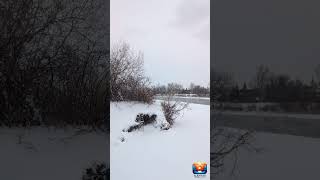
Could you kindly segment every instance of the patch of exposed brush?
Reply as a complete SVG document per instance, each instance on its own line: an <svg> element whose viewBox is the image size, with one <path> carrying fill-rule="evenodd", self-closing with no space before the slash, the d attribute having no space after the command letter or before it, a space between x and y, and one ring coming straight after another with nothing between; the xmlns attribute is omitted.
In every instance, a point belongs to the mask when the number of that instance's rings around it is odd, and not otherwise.
<svg viewBox="0 0 320 180"><path fill-rule="evenodd" d="M136 116L135 122L139 124L137 124L133 125L128 128L123 130L123 132L130 132L141 129L144 126L155 123L156 121L157 115L155 114L150 114L152 115L148 114L140 113Z"/></svg>
<svg viewBox="0 0 320 180"><path fill-rule="evenodd" d="M82 177L82 180L109 180L110 178L110 168L107 168L105 163L100 163L94 162L90 167L86 169Z"/></svg>

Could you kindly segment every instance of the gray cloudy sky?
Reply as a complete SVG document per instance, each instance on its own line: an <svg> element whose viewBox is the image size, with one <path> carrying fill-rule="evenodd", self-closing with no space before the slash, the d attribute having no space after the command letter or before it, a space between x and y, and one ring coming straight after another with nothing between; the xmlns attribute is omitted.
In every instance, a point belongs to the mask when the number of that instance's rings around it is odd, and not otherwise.
<svg viewBox="0 0 320 180"><path fill-rule="evenodd" d="M210 64L217 69L232 72L238 81L247 81L251 79L255 71L256 66L263 64L269 66L272 71L289 74L293 77L310 82L316 65L320 63L320 13L319 9L320 5L320 1L312 0L239 0L218 0L214 2L212 10L216 18L213 24L214 30L214 43L216 55L215 60Z"/></svg>
<svg viewBox="0 0 320 180"><path fill-rule="evenodd" d="M111 0L110 4L111 14L111 20L110 24L111 34L111 44L120 41L127 41L134 49L143 51L144 55L146 74L150 77L154 84L165 84L171 82L178 82L188 87L191 82L202 85L207 86L210 78L210 0Z"/></svg>

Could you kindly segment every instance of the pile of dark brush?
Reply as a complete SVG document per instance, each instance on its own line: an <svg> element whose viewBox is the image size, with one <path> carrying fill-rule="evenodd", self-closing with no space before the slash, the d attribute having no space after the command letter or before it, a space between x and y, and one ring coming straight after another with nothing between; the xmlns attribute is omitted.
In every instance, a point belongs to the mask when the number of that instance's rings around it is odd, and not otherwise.
<svg viewBox="0 0 320 180"><path fill-rule="evenodd" d="M85 172L82 177L82 180L110 180L110 168L107 168L105 163L94 163L91 167L87 168Z"/></svg>
<svg viewBox="0 0 320 180"><path fill-rule="evenodd" d="M131 126L127 129L122 130L125 132L131 132L135 130L137 130L141 128L146 125L155 123L156 121L157 116L156 114L148 115L150 114L139 113L136 117L135 122L139 123Z"/></svg>

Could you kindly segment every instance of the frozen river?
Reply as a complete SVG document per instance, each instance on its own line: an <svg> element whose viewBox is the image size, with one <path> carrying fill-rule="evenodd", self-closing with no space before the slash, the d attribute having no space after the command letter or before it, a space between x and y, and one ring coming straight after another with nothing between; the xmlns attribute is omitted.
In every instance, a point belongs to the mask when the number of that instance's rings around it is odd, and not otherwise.
<svg viewBox="0 0 320 180"><path fill-rule="evenodd" d="M185 97L177 96L173 96L172 99L174 101L178 101L191 103L195 104L210 105L210 98L208 97ZM160 100L164 100L168 97L164 96L155 96L155 99Z"/></svg>

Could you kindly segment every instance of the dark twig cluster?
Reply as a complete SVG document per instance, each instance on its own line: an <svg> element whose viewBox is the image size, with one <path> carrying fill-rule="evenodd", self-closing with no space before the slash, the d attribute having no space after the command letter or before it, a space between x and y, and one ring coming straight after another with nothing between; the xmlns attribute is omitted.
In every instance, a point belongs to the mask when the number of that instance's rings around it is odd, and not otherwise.
<svg viewBox="0 0 320 180"><path fill-rule="evenodd" d="M138 124L130 126L128 129L122 130L125 132L131 132L135 130L137 130L149 124L155 123L156 121L157 116L156 114L152 114L152 115L140 113L136 117L135 122L139 123Z"/></svg>
<svg viewBox="0 0 320 180"><path fill-rule="evenodd" d="M105 180L110 179L110 171L109 167L108 170L105 163L94 163L91 167L87 168L82 178L82 180Z"/></svg>
<svg viewBox="0 0 320 180"><path fill-rule="evenodd" d="M162 102L161 103L162 111L166 120L169 125L165 127L161 128L165 130L166 130L170 128L175 122L176 118L180 115L180 113L188 107L188 103L186 103L178 101L173 101L172 99L173 95L168 95L166 99Z"/></svg>

